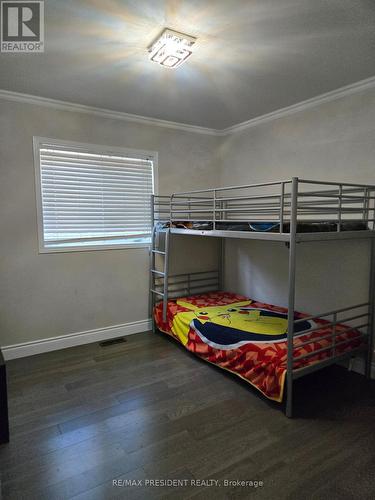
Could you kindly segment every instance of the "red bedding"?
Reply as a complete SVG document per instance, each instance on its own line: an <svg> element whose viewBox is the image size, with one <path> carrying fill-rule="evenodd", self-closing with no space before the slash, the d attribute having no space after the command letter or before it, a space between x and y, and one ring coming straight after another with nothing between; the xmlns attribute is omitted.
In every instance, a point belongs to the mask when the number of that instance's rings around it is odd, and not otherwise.
<svg viewBox="0 0 375 500"><path fill-rule="evenodd" d="M262 392L267 398L282 402L286 370L287 348L286 340L287 324L287 309L280 307L253 301L241 295L223 292L214 292L168 301L166 323L162 318L162 301L154 308L154 317L158 329L170 335L181 343L190 351L210 362L239 376ZM331 345L331 339L320 339L332 332L332 327L328 326L325 320L306 320L296 324L294 346L294 357L313 352ZM344 332L348 327L339 323L336 327L336 343L346 340L351 341L336 347L336 353L342 353L360 346L359 331ZM322 352L317 352L309 357L295 362L294 369L312 365L331 356L331 350ZM322 325L318 330L304 334L304 331ZM306 314L296 313L295 319L306 318ZM304 341L314 339L312 343L301 346Z"/></svg>

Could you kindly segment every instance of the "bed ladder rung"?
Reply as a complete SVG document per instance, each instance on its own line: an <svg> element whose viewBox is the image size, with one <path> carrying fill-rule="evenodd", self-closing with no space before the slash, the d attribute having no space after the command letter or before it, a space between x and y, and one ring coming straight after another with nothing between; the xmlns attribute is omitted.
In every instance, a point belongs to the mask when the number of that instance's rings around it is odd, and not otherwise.
<svg viewBox="0 0 375 500"><path fill-rule="evenodd" d="M155 274L157 274L161 276L165 276L165 273L161 271L155 270L157 269L152 269L151 272Z"/></svg>
<svg viewBox="0 0 375 500"><path fill-rule="evenodd" d="M153 293L164 297L164 293L158 291L153 289L149 290Z"/></svg>
<svg viewBox="0 0 375 500"><path fill-rule="evenodd" d="M163 255L167 254L166 253L166 252L158 250L154 250L153 248L152 253Z"/></svg>

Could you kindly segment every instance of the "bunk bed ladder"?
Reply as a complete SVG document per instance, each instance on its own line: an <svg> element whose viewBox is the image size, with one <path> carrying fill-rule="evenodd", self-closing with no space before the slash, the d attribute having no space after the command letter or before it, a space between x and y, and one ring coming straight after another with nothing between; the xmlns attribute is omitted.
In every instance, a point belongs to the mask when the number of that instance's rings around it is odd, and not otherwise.
<svg viewBox="0 0 375 500"><path fill-rule="evenodd" d="M155 280L155 274L151 271L155 268L156 262L155 256L158 251L156 249L156 226L154 223L151 236L150 260L149 268L150 270L149 277L149 317L151 318L152 326L152 331L155 332L155 322L153 317L153 313L155 302L155 294L156 290L155 289L156 285Z"/></svg>
<svg viewBox="0 0 375 500"><path fill-rule="evenodd" d="M155 224L152 231L150 258L150 291L149 310L152 320L152 325L153 333L155 330L155 323L153 319L153 311L156 301L157 296L162 297L163 303L163 321L166 321L166 317L168 296L168 285L169 263L169 250L170 230L167 229L161 233L158 232L156 224ZM162 256L164 260L163 265L163 270L156 269L156 256L158 255ZM160 248L160 234L165 234L164 243L164 247ZM162 290L161 292L157 285L157 279L162 281Z"/></svg>

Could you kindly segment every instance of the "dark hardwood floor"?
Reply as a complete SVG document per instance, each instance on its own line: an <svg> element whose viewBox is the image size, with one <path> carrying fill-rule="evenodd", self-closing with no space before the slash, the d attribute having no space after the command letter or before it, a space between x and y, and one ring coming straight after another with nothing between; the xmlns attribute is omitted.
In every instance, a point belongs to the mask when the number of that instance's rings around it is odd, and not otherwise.
<svg viewBox="0 0 375 500"><path fill-rule="evenodd" d="M1 484L3 499L56 499L167 498L222 499L226 498L289 499L375 499L375 382L339 367L331 367L296 382L295 418L291 420L285 417L279 405L269 402L244 382L192 356L176 343L160 334L143 333L127 337L126 343L103 347L93 344L8 362L9 400L11 443L0 447ZM177 487L113 486L112 479L126 481L166 479L187 481L188 485ZM205 486L191 485L190 480L263 480L263 486Z"/></svg>

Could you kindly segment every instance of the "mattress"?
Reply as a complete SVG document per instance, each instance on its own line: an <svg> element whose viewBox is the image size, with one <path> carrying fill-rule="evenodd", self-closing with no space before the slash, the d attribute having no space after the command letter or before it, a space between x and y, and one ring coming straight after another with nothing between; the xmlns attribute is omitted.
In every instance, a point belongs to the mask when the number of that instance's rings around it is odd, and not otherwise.
<svg viewBox="0 0 375 500"><path fill-rule="evenodd" d="M207 361L233 373L240 377L263 393L269 399L282 402L286 373L287 349L287 309L255 301L241 295L224 292L216 292L185 297L168 301L166 322L162 317L162 301L154 307L154 316L157 328L182 344L186 349ZM320 349L331 345L331 340L322 338L330 334L332 329L325 320L309 320L307 314L295 313L295 319L302 319L295 325L294 358L309 353L309 357L294 362L294 369L310 366L330 357L331 350L321 352ZM360 332L356 330L346 331L348 327L339 323L336 327L336 343L347 340L349 342L335 346L337 355L361 346ZM304 333L313 328L317 328L314 332ZM308 339L314 342L303 345Z"/></svg>

